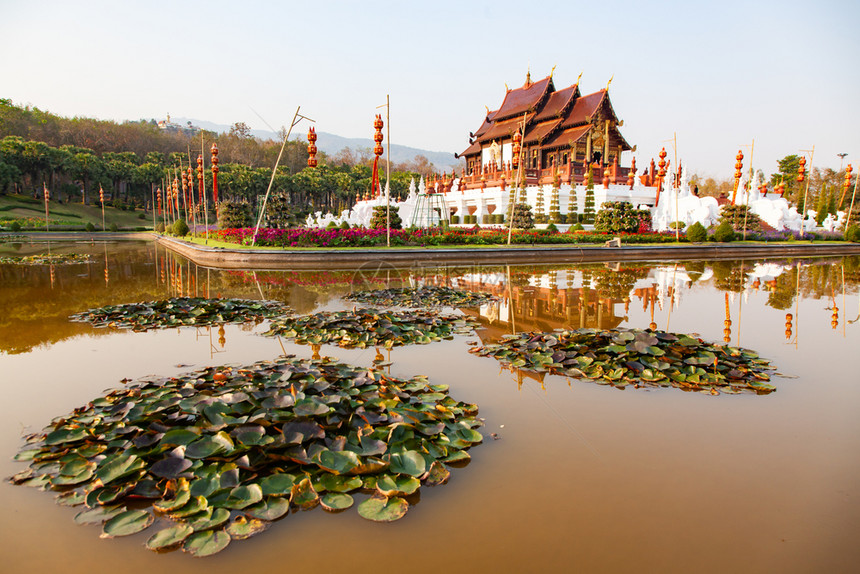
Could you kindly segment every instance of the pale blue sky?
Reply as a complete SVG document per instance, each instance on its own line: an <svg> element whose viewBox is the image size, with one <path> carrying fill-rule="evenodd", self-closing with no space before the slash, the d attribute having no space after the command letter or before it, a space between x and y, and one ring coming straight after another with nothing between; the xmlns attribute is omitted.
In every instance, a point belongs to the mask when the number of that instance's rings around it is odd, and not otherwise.
<svg viewBox="0 0 860 574"><path fill-rule="evenodd" d="M679 158L700 174L729 177L739 148L755 139L754 165L769 174L776 170L776 159L815 145L814 165L839 168L838 152L848 153L847 161L860 168L860 71L860 2L822 0L816 3L794 1L644 2L613 1L451 2L313 2L211 1L161 2L0 0L0 96L62 115L115 120L185 116L225 124L243 121L255 128L267 129L254 110L275 128L288 124L297 105L318 124L316 129L349 137L371 137L374 109L390 94L392 142L432 150L459 152L468 147L468 133L478 128L487 107L496 109L504 97L505 85L521 86L529 66L534 80L548 75L554 65L557 89L572 84L581 71L584 94L602 89L614 74L610 92L615 111L626 121L621 133L636 146L640 167L657 154L677 132Z"/></svg>

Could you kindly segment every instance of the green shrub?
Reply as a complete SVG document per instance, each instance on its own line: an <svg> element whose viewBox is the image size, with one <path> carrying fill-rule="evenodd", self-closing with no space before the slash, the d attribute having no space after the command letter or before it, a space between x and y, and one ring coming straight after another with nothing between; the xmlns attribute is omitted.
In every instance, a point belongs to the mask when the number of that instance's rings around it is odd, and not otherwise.
<svg viewBox="0 0 860 574"><path fill-rule="evenodd" d="M547 226L546 231L552 233L558 233L558 229L555 225L554 223L551 223Z"/></svg>
<svg viewBox="0 0 860 574"><path fill-rule="evenodd" d="M341 229L349 229L350 227L349 222L345 220L341 223L340 228Z"/></svg>
<svg viewBox="0 0 860 574"><path fill-rule="evenodd" d="M179 237L183 237L189 234L189 228L187 224L184 219L181 218L176 220L172 226L172 233Z"/></svg>
<svg viewBox="0 0 860 574"><path fill-rule="evenodd" d="M584 229L583 225L581 223L577 223L573 225L572 225L569 231L583 231Z"/></svg>
<svg viewBox="0 0 860 574"><path fill-rule="evenodd" d="M144 220L146 216L145 215L144 213L140 213L139 215L138 213L138 219L143 220Z"/></svg>
<svg viewBox="0 0 860 574"><path fill-rule="evenodd" d="M21 228L21 224L17 221L13 221L10 225L10 231L15 232L19 232Z"/></svg>
<svg viewBox="0 0 860 574"><path fill-rule="evenodd" d="M640 222L637 211L630 202L619 201L617 202L604 202L596 216L594 225L596 231L612 233L634 233L639 230Z"/></svg>
<svg viewBox="0 0 860 574"><path fill-rule="evenodd" d="M247 201L240 201L228 199L218 203L218 216L217 225L219 229L230 229L250 227L252 223L251 206Z"/></svg>
<svg viewBox="0 0 860 574"><path fill-rule="evenodd" d="M388 211L388 220L390 224L390 229L402 229L402 222L397 209L393 208L387 208L383 205L379 206L374 206L369 228L376 229L386 229L386 211Z"/></svg>
<svg viewBox="0 0 860 574"><path fill-rule="evenodd" d="M331 221L326 225L326 229L329 230L334 229L338 227L338 225L335 221Z"/></svg>
<svg viewBox="0 0 860 574"><path fill-rule="evenodd" d="M156 233L163 234L165 233L165 224L162 222L158 222L155 228ZM92 224L88 224L88 226L90 225Z"/></svg>
<svg viewBox="0 0 860 574"><path fill-rule="evenodd" d="M716 227L714 234L714 240L720 242L732 242L735 238L735 232L729 220L725 220Z"/></svg>
<svg viewBox="0 0 860 574"><path fill-rule="evenodd" d="M707 241L707 231L703 225L699 222L695 222L687 228L686 232L686 236L689 241L694 243L703 242Z"/></svg>
<svg viewBox="0 0 860 574"><path fill-rule="evenodd" d="M684 222L678 221L673 221L668 225L668 229L672 230L673 231L677 229L678 230L683 230L685 226Z"/></svg>
<svg viewBox="0 0 860 574"><path fill-rule="evenodd" d="M845 241L856 242L860 242L860 226L854 225L849 225L844 234Z"/></svg>
<svg viewBox="0 0 860 574"><path fill-rule="evenodd" d="M118 225L115 223L111 223L109 227L109 230L112 232L118 232L119 230Z"/></svg>
<svg viewBox="0 0 860 574"><path fill-rule="evenodd" d="M89 232L93 232L95 231L95 227L92 222L88 222L85 227L86 231Z"/></svg>
<svg viewBox="0 0 860 574"><path fill-rule="evenodd" d="M518 203L514 207L512 222L512 227L519 229L532 229L534 226L534 222L530 206L525 203Z"/></svg>
<svg viewBox="0 0 860 574"><path fill-rule="evenodd" d="M458 215L452 215L451 218L451 223L454 224L459 224L460 222L460 216Z"/></svg>

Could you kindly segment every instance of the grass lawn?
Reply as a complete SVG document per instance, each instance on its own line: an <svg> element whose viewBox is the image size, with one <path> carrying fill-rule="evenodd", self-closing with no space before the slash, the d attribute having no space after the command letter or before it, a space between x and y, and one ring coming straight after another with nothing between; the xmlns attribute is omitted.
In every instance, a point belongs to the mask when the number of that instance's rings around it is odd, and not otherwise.
<svg viewBox="0 0 860 574"><path fill-rule="evenodd" d="M24 230L44 230L45 206L42 200L23 195L13 195L0 195L0 226L7 228L16 219ZM102 230L102 211L100 207L75 203L61 203L49 201L49 212L52 230L83 230L87 223L92 223L96 230ZM105 205L104 215L106 228L109 229L114 222L120 230L134 230L140 227L152 229L152 214L147 212L144 219L139 218L143 210L126 211Z"/></svg>

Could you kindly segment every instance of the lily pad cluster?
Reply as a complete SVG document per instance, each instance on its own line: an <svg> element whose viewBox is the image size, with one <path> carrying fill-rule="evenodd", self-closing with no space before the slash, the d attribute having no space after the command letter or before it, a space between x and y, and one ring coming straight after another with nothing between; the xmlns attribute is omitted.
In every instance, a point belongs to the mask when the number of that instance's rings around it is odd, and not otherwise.
<svg viewBox="0 0 860 574"><path fill-rule="evenodd" d="M362 518L386 522L402 518L419 487L444 484L451 474L446 465L469 460L468 448L482 441L476 406L453 400L444 385L430 385L423 376L401 381L378 371L341 364L328 359L313 361L285 358L240 368L212 367L182 377L135 381L53 421L44 431L30 436L15 459L30 462L30 468L10 478L13 483L58 491L58 503L82 507L75 522L102 524L103 538L135 534L155 524L161 527L145 544L154 551L178 546L197 557L216 553L233 541L259 533L292 510L321 506L333 512L352 507L355 493L365 499L356 506Z"/></svg>
<svg viewBox="0 0 860 574"><path fill-rule="evenodd" d="M52 264L57 265L87 263L92 261L92 257L87 254L67 253L69 254L43 254L24 256L12 256L0 257L0 264L35 265L48 265Z"/></svg>
<svg viewBox="0 0 860 574"><path fill-rule="evenodd" d="M280 317L290 312L288 307L281 302L235 299L216 299L181 297L164 300L107 306L86 311L70 316L71 321L92 323L96 327L111 327L131 329L135 331L186 326L202 326L226 323L258 322L268 318Z"/></svg>
<svg viewBox="0 0 860 574"><path fill-rule="evenodd" d="M767 371L773 370L769 363L751 350L707 343L699 338L661 331L643 330L611 330L579 329L570 331L534 332L506 336L500 343L469 349L475 354L492 357L515 368L589 379L617 387L671 387L714 394L750 391L760 394L768 394L776 388L767 383L770 379Z"/></svg>
<svg viewBox="0 0 860 574"><path fill-rule="evenodd" d="M444 339L451 339L456 334L469 334L478 323L473 318L445 315L427 311L381 311L369 308L360 308L352 311L320 312L312 315L280 318L271 322L269 331L263 334L270 336L281 336L292 339L301 344L336 344L345 348L376 346L393 347L412 344L426 344Z"/></svg>
<svg viewBox="0 0 860 574"><path fill-rule="evenodd" d="M419 288L392 288L386 289L354 292L346 296L345 299L378 306L398 306L419 308L448 306L453 307L477 307L497 299L493 296L485 293L463 291L443 286L424 286Z"/></svg>

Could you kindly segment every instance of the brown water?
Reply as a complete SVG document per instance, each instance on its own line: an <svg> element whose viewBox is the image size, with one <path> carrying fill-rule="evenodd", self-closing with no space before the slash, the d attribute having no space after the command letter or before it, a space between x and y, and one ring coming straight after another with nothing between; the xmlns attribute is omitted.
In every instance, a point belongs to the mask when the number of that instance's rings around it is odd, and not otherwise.
<svg viewBox="0 0 860 574"><path fill-rule="evenodd" d="M67 321L68 315L96 306L192 294L280 299L302 312L352 307L341 295L363 286L423 282L481 289L502 295L502 306L473 311L485 325L476 336L391 351L394 376L428 375L433 383L449 384L453 398L479 404L485 442L471 449L472 463L454 470L447 486L421 489L420 500L401 521L385 525L365 521L353 510L334 515L318 509L288 515L259 537L235 543L214 558L196 560L180 552L156 555L142 547L149 533L104 541L97 526L77 526L72 519L79 510L56 505L50 493L0 483L0 551L3 572L303 571L518 572L575 571L644 572L856 572L860 567L860 300L858 258L772 262L770 267L743 262L490 268L364 269L357 272L229 272L201 269L148 243L88 244L52 244L52 252L93 252L94 263L49 268L0 265L0 473L4 478L27 467L10 459L21 445L21 438L130 378L172 374L213 364L254 362L286 352L309 358L311 349L258 336L263 327L226 326L223 346L216 330L188 329L142 333L114 332ZM731 319L730 343L755 349L778 367L775 393L713 396L672 390L616 389L588 382L502 370L496 360L468 354L469 341L494 340L508 331L582 326L657 328L723 341L726 311ZM370 365L376 351L324 347L321 352L355 364ZM0 244L0 255L45 252L45 244ZM792 333L786 336L785 313L792 313Z"/></svg>

